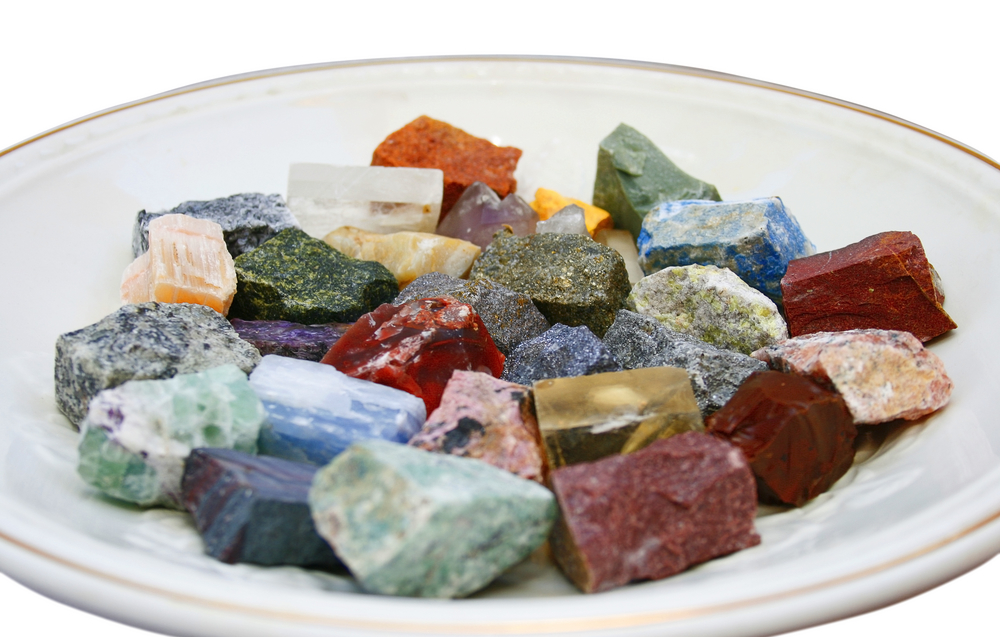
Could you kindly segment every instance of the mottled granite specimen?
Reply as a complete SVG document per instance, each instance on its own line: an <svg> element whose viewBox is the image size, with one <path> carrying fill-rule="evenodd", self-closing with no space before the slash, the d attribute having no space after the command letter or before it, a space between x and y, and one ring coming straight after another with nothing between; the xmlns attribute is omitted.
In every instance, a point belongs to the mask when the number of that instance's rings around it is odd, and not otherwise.
<svg viewBox="0 0 1000 637"><path fill-rule="evenodd" d="M78 425L86 415L89 402L99 391L117 386L129 380L169 378L179 373L190 373L230 363L249 373L260 360L260 355L252 345L241 340L223 316L204 305L170 304L151 302L122 307L95 324L60 336L56 343L55 370L55 390L57 407L74 425Z"/></svg>
<svg viewBox="0 0 1000 637"><path fill-rule="evenodd" d="M546 220L539 221L536 227L536 233L553 233L578 234L590 236L586 223L585 211L580 207L574 204L571 204L558 211Z"/></svg>
<svg viewBox="0 0 1000 637"><path fill-rule="evenodd" d="M352 322L381 304L391 301L398 292L398 285L392 273L379 263L354 259L343 254L298 229L289 229L283 231L260 247L235 259L238 282L238 290L230 311L230 316L247 320L284 320L306 324L337 322Z"/></svg>
<svg viewBox="0 0 1000 637"><path fill-rule="evenodd" d="M447 454L431 453L408 446L379 441L370 441L356 444L317 473L309 498L318 532L328 540L363 588L376 593L421 597L461 597L477 591L536 549L547 537L556 514L554 498L547 488L480 461Z"/></svg>
<svg viewBox="0 0 1000 637"><path fill-rule="evenodd" d="M533 234L536 230L538 215L525 201L515 194L508 194L503 200L487 185L477 181L468 186L453 206L450 212L437 227L437 234L466 241L483 248L490 244L495 233L507 226L518 236Z"/></svg>
<svg viewBox="0 0 1000 637"><path fill-rule="evenodd" d="M614 228L610 213L602 209L577 199L565 197L555 191L543 188L537 188L535 198L529 205L538 213L540 220L546 220L558 212L571 205L575 205L584 211L587 230L594 237L598 231Z"/></svg>
<svg viewBox="0 0 1000 637"><path fill-rule="evenodd" d="M753 528L757 505L754 477L739 448L704 433L690 432L658 441L636 453L608 457L596 462L563 467L552 472L551 483L562 513L550 538L555 560L573 583L584 592L599 592L639 580L656 580L676 574L696 564L758 544L761 540Z"/></svg>
<svg viewBox="0 0 1000 637"><path fill-rule="evenodd" d="M470 280L490 279L513 290L526 294L551 324L560 323L571 326L586 325L600 338L613 322L615 312L624 307L631 287L624 261L616 251L580 235L546 234L518 237L501 230L473 266Z"/></svg>
<svg viewBox="0 0 1000 637"><path fill-rule="evenodd" d="M546 332L517 346L506 360L502 377L506 381L530 386L535 381L551 378L579 376L604 372L621 371L621 366L604 344L585 326L571 327L558 323Z"/></svg>
<svg viewBox="0 0 1000 637"><path fill-rule="evenodd" d="M351 325L350 323L332 323L316 325L306 325L285 321L248 321L233 318L230 322L240 338L254 346L263 355L276 355L318 362Z"/></svg>

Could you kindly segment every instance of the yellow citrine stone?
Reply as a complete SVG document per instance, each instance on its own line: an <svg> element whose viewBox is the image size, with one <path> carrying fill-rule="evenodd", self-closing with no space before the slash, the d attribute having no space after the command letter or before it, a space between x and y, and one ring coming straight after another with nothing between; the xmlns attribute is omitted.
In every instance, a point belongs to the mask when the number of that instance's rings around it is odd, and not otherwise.
<svg viewBox="0 0 1000 637"><path fill-rule="evenodd" d="M208 306L224 315L228 313L237 285L234 263L225 243L221 226L213 221L198 219L182 214L168 214L149 222L149 248L126 268L121 282L121 299L123 303L139 303L151 301L198 304Z"/></svg>
<svg viewBox="0 0 1000 637"><path fill-rule="evenodd" d="M542 188L537 188L535 195L535 200L529 204L538 215L540 220L546 220L560 210L574 203L584 210L587 229L592 238L598 230L613 228L613 221L610 214L605 210L579 200L565 197L555 191Z"/></svg>

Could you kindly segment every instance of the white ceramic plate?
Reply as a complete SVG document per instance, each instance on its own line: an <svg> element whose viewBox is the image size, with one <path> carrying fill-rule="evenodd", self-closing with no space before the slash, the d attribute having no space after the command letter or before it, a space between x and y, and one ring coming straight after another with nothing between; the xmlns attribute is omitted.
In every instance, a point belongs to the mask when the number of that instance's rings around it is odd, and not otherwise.
<svg viewBox="0 0 1000 637"><path fill-rule="evenodd" d="M999 428L990 405L1000 382L992 320L1000 303L997 290L980 284L1000 274L993 247L1000 236L1000 167L970 149L910 124L849 104L745 79L674 67L594 61L509 58L390 61L302 67L230 78L190 87L88 117L0 154L0 262L6 275L0 328L17 337L0 359L0 569L46 595L121 621L166 632L199 635L437 634L756 635L802 627L895 602L970 569L1000 550ZM522 148L518 191L529 196L539 185L589 200L599 140L623 120L646 134L687 171L716 185L726 199L780 194L820 250L833 249L883 230L915 231L946 284L947 308L960 330L931 344L956 382L952 403L943 412L908 427L884 427L885 441L827 493L802 509L759 518L763 544L663 581L639 584L592 596L577 595L552 568L526 563L472 600L404 600L360 594L345 580L290 568L272 569L220 564L201 555L200 541L184 515L163 511L140 512L97 496L74 475L76 435L53 406L52 347L57 335L92 323L116 308L119 275L130 260L129 239L134 212L247 191L284 192L289 162L367 164L378 141L419 114L429 114L496 142Z"/></svg>

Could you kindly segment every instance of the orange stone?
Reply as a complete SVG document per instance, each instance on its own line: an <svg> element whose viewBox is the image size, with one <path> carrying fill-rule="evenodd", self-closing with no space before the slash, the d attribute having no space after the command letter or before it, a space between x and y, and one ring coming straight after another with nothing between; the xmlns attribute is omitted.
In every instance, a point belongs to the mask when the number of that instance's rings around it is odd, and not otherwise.
<svg viewBox="0 0 1000 637"><path fill-rule="evenodd" d="M595 237L597 232L603 230L609 230L613 228L613 221L609 212L577 199L565 197L555 191L542 188L537 188L535 198L529 205L538 213L540 220L547 220L557 212L570 205L576 205L584 210L586 227L591 236Z"/></svg>

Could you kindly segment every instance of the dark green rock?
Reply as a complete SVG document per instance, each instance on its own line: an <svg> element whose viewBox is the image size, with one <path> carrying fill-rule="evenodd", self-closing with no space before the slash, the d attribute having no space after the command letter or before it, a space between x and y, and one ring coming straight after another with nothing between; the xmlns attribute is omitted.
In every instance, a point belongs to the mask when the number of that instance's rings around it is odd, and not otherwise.
<svg viewBox="0 0 1000 637"><path fill-rule="evenodd" d="M228 316L248 320L283 320L306 324L352 322L382 304L391 302L398 292L396 279L387 268L376 262L359 260L347 256L295 227L283 231L257 248L234 259L239 286Z"/></svg>
<svg viewBox="0 0 1000 637"><path fill-rule="evenodd" d="M638 239L643 218L655 206L664 201L687 200L703 200L722 201L716 187L699 180L682 171L647 138L636 130L621 123L599 146L597 170L592 204L609 212L612 216L616 227L628 230Z"/></svg>
<svg viewBox="0 0 1000 637"><path fill-rule="evenodd" d="M614 250L591 240L588 236L552 233L517 237L507 230L499 232L474 265L470 275L471 280L490 279L512 290L526 294L549 322L573 326L584 325L601 338L613 322L617 311L623 308L631 288L623 258Z"/></svg>

